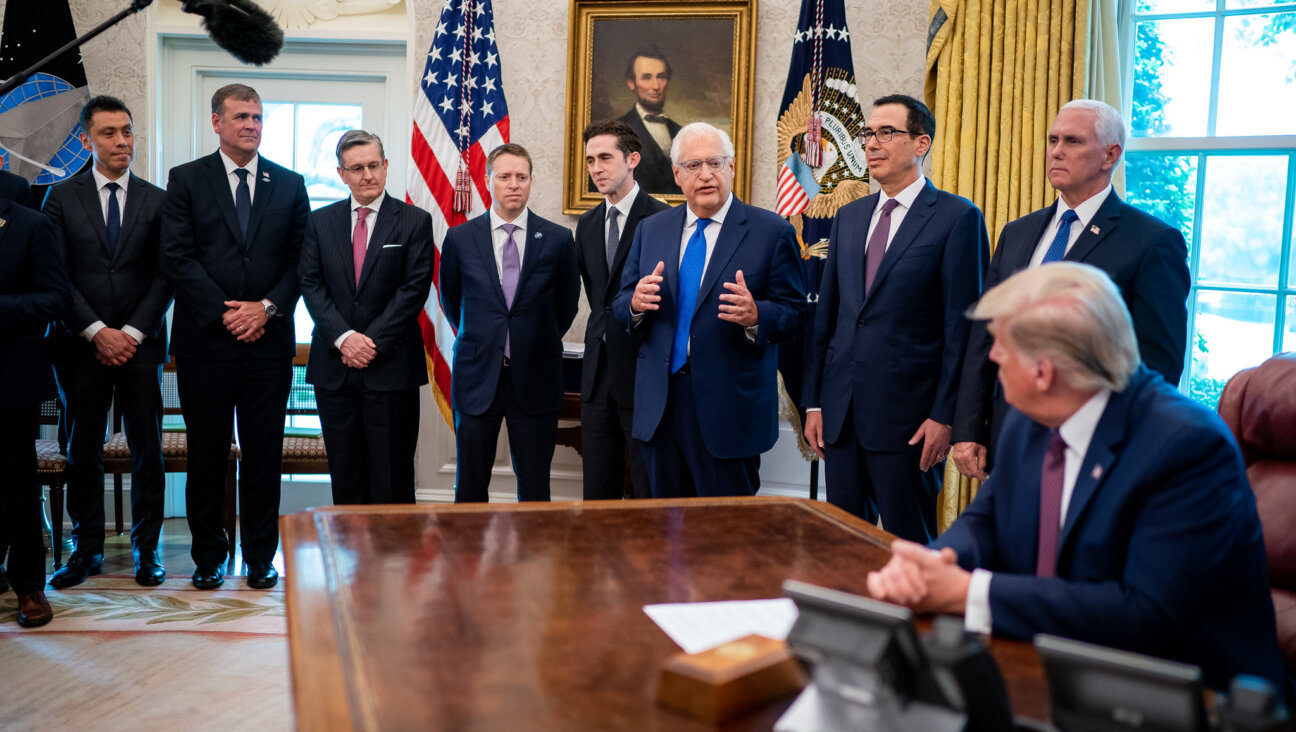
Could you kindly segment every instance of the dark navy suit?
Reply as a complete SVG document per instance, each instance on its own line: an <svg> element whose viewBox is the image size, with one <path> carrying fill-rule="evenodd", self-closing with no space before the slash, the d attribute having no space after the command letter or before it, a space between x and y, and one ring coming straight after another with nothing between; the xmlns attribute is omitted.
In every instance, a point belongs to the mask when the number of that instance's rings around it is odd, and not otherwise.
<svg viewBox="0 0 1296 732"><path fill-rule="evenodd" d="M936 534L935 503L940 484L941 464L924 473L919 468L922 445L906 444L926 419L951 425L969 322L964 312L978 298L989 248L982 212L965 199L939 190L928 181L913 201L886 250L870 290L865 296L865 252L870 222L881 195L872 195L841 208L834 222L814 326L813 356L806 369L804 407L822 409L827 495L831 503L875 523L880 511L884 527L903 538L925 542Z"/></svg>
<svg viewBox="0 0 1296 732"><path fill-rule="evenodd" d="M1190 286L1185 239L1178 230L1124 202L1112 190L1063 259L1099 267L1117 284L1130 313L1142 361L1173 385L1178 383L1184 367L1187 338L1186 300ZM997 368L988 355L993 342L983 322L976 322L970 331L953 428L953 442L975 442L992 447L1007 407L997 380ZM987 290L1028 266L1039 242L1056 212L1056 204L1031 213L1005 225L987 271L985 285Z"/></svg>
<svg viewBox="0 0 1296 732"><path fill-rule="evenodd" d="M441 305L457 333L453 358L452 399L456 422L457 470L456 501L486 501L501 419L506 422L520 500L549 500L549 472L556 440L557 418L562 398L562 335L569 329L577 311L581 286L571 232L528 211L523 257L512 308L507 307L494 254L489 212L449 230L442 246L439 281ZM510 339L510 366L504 363L506 333Z"/></svg>
<svg viewBox="0 0 1296 732"><path fill-rule="evenodd" d="M606 255L606 223L608 206L605 200L581 216L575 229L578 263L591 311L586 326L581 391L582 398L581 431L585 499L613 499L622 497L627 456L635 497L647 497L651 494L639 444L631 438L633 420L634 382L638 344L624 329L617 327L612 315L612 303L620 289L621 277L637 226L642 219L671 208L640 188L625 218L618 217L620 236L610 271Z"/></svg>
<svg viewBox="0 0 1296 732"><path fill-rule="evenodd" d="M759 488L758 457L774 445L778 432L777 344L792 338L804 325L806 308L794 229L777 215L733 198L702 278L691 323L688 374L669 374L669 361L678 313L680 251L687 204L644 219L636 230L612 313L622 328L631 329L630 302L639 279L652 273L658 262L664 262L660 309L646 313L633 332L640 342L635 384L633 438L643 440L653 497L689 495L750 495ZM724 282L736 282L736 270L741 270L759 311L755 342L750 341L743 326L717 318Z"/></svg>
<svg viewBox="0 0 1296 732"><path fill-rule="evenodd" d="M414 462L419 423L419 387L429 381L418 318L431 286L433 245L431 219L427 212L385 194L377 212L357 285L352 244L352 197L313 212L302 249L299 272L302 295L315 322L306 379L314 385L329 462L334 503L413 503L415 499ZM374 340L377 355L364 369L346 367L335 340L351 329Z"/></svg>
<svg viewBox="0 0 1296 732"><path fill-rule="evenodd" d="M0 170L0 199L14 201L33 210L38 210L29 182L24 178L8 171Z"/></svg>
<svg viewBox="0 0 1296 732"><path fill-rule="evenodd" d="M1286 689L1282 662L1278 655L1274 613L1261 528L1240 453L1226 425L1213 413L1187 400L1146 367L1140 367L1125 390L1111 395L1082 462L1059 539L1056 578L1035 578L1041 471L1051 431L1015 410L1009 410L998 446L999 465L962 516L932 546L954 548L964 569L984 568L993 572L989 595L994 634L1025 640L1043 632L1201 665L1207 685L1222 690L1237 673L1257 674Z"/></svg>

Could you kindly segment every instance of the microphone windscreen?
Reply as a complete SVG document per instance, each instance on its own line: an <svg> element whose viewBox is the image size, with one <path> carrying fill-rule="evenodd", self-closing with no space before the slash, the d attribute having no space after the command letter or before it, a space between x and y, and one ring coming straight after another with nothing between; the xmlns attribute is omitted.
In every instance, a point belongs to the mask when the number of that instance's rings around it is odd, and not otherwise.
<svg viewBox="0 0 1296 732"><path fill-rule="evenodd" d="M186 11L199 13L203 18L202 24L214 42L242 62L259 66L268 63L274 59L283 46L283 33L271 15L251 0L215 0L211 2L186 2ZM201 6L192 10L189 6Z"/></svg>

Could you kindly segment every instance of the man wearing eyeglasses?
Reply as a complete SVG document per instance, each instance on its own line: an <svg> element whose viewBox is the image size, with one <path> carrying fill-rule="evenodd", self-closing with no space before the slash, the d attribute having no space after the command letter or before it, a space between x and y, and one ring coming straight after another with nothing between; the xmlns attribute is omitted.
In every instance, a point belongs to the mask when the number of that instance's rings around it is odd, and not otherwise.
<svg viewBox="0 0 1296 732"><path fill-rule="evenodd" d="M358 129L344 132L336 147L339 174L352 196L312 213L298 266L302 295L315 323L306 378L313 383L329 462L334 504L415 503L414 459L419 425L419 387L428 382L421 332L417 319L431 287L433 238L430 214L385 194L388 164L380 137Z"/></svg>
<svg viewBox="0 0 1296 732"><path fill-rule="evenodd" d="M869 521L881 520L885 529L903 538L924 543L936 535L936 503L943 461L949 448L959 374L969 323L963 312L978 298L988 255L988 240L982 213L968 200L937 190L923 175L920 167L935 134L935 119L923 103L906 95L890 95L878 99L861 135L870 175L881 191L841 208L834 223L813 331L814 346L805 379L806 440L825 462L828 502Z"/></svg>
<svg viewBox="0 0 1296 732"><path fill-rule="evenodd" d="M742 203L731 192L735 165L733 144L724 132L702 122L683 127L670 148L674 175L687 204L644 219L637 228L612 311L616 321L639 339L634 398L633 438L642 441L652 496L659 497L753 495L759 487L759 455L772 447L777 437L777 345L799 333L805 322L804 292L794 231L789 224L771 212Z"/></svg>

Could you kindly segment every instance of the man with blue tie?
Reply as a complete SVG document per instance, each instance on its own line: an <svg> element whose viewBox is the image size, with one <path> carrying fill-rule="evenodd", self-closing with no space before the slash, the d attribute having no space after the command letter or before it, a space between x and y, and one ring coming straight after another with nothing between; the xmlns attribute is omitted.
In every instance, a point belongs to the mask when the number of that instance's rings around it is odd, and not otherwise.
<svg viewBox="0 0 1296 732"><path fill-rule="evenodd" d="M825 461L828 502L873 523L880 517L885 529L911 540L926 541L936 534L936 505L942 466L948 447L968 322L963 312L977 299L988 254L988 239L982 214L969 200L936 189L920 170L935 133L935 118L922 102L902 94L877 99L862 134L870 176L882 191L844 206L834 221L814 327L814 344L804 383L805 439Z"/></svg>
<svg viewBox="0 0 1296 732"><path fill-rule="evenodd" d="M442 246L439 284L442 307L456 330L452 371L452 400L455 413L457 460L456 502L486 502L501 421L506 423L519 501L548 501L550 497L550 467L555 446L558 413L562 398L562 338L576 315L581 287L571 231L539 217L527 209L532 180L532 160L521 145L506 143L489 152L487 166L493 203L487 213L450 229Z"/></svg>
<svg viewBox="0 0 1296 732"><path fill-rule="evenodd" d="M671 157L675 181L682 188L687 204L644 219L637 228L612 311L618 323L640 339L634 395L633 437L642 442L653 497L753 495L759 488L759 455L772 447L778 434L777 344L793 337L803 327L806 311L794 229L774 213L742 203L731 192L735 165L733 145L726 133L704 122L684 126L672 142Z"/></svg>

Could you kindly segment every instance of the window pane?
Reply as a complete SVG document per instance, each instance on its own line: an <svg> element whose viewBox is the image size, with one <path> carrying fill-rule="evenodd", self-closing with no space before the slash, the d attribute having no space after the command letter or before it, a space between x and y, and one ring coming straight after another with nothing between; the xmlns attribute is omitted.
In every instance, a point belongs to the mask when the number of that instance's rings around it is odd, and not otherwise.
<svg viewBox="0 0 1296 732"><path fill-rule="evenodd" d="M304 176L308 194L313 199L339 200L349 195L349 191L336 172L337 165L335 151L338 139L346 130L362 128L362 107L358 104L313 104L302 103L298 105L298 114L296 134L296 170Z"/></svg>
<svg viewBox="0 0 1296 732"><path fill-rule="evenodd" d="M1140 13L1172 13L1208 11L1215 9L1215 0L1138 0L1133 12Z"/></svg>
<svg viewBox="0 0 1296 732"><path fill-rule="evenodd" d="M1290 3L1292 0L1227 0L1226 5L1227 9L1265 7ZM1160 0L1163 2L1178 2L1181 0Z"/></svg>
<svg viewBox="0 0 1296 732"><path fill-rule="evenodd" d="M1220 135L1292 134L1294 128L1293 120L1296 116L1296 13L1276 14L1235 16L1226 18L1221 55L1220 85L1216 132ZM1257 106L1258 100L1263 100L1262 106Z"/></svg>
<svg viewBox="0 0 1296 732"><path fill-rule="evenodd" d="M1211 156L1206 159L1204 199L1202 209L1201 252L1197 281L1276 286L1280 267L1282 222L1287 174L1287 156Z"/></svg>
<svg viewBox="0 0 1296 732"><path fill-rule="evenodd" d="M1199 291L1197 297L1196 333L1191 347L1190 394L1193 398L1214 408L1218 401L1219 393L1229 378L1240 370L1257 365L1273 354L1272 350L1277 300L1273 295L1211 291Z"/></svg>
<svg viewBox="0 0 1296 732"><path fill-rule="evenodd" d="M1282 351L1287 352L1296 351L1296 296L1287 297L1285 319L1285 331L1282 343Z"/></svg>
<svg viewBox="0 0 1296 732"><path fill-rule="evenodd" d="M1133 205L1157 217L1181 231L1188 242L1192 241L1195 198L1197 183L1197 155L1183 155L1144 154L1132 154L1127 157L1126 182L1128 200Z"/></svg>
<svg viewBox="0 0 1296 732"><path fill-rule="evenodd" d="M294 105L289 102L263 102L263 122L262 141L258 152L278 164L291 169L296 168L293 155L294 113Z"/></svg>
<svg viewBox="0 0 1296 732"><path fill-rule="evenodd" d="M1132 119L1132 132L1135 137L1158 136L1201 136L1206 134L1209 102L1214 19L1209 18L1140 22L1136 24L1136 39Z"/></svg>

